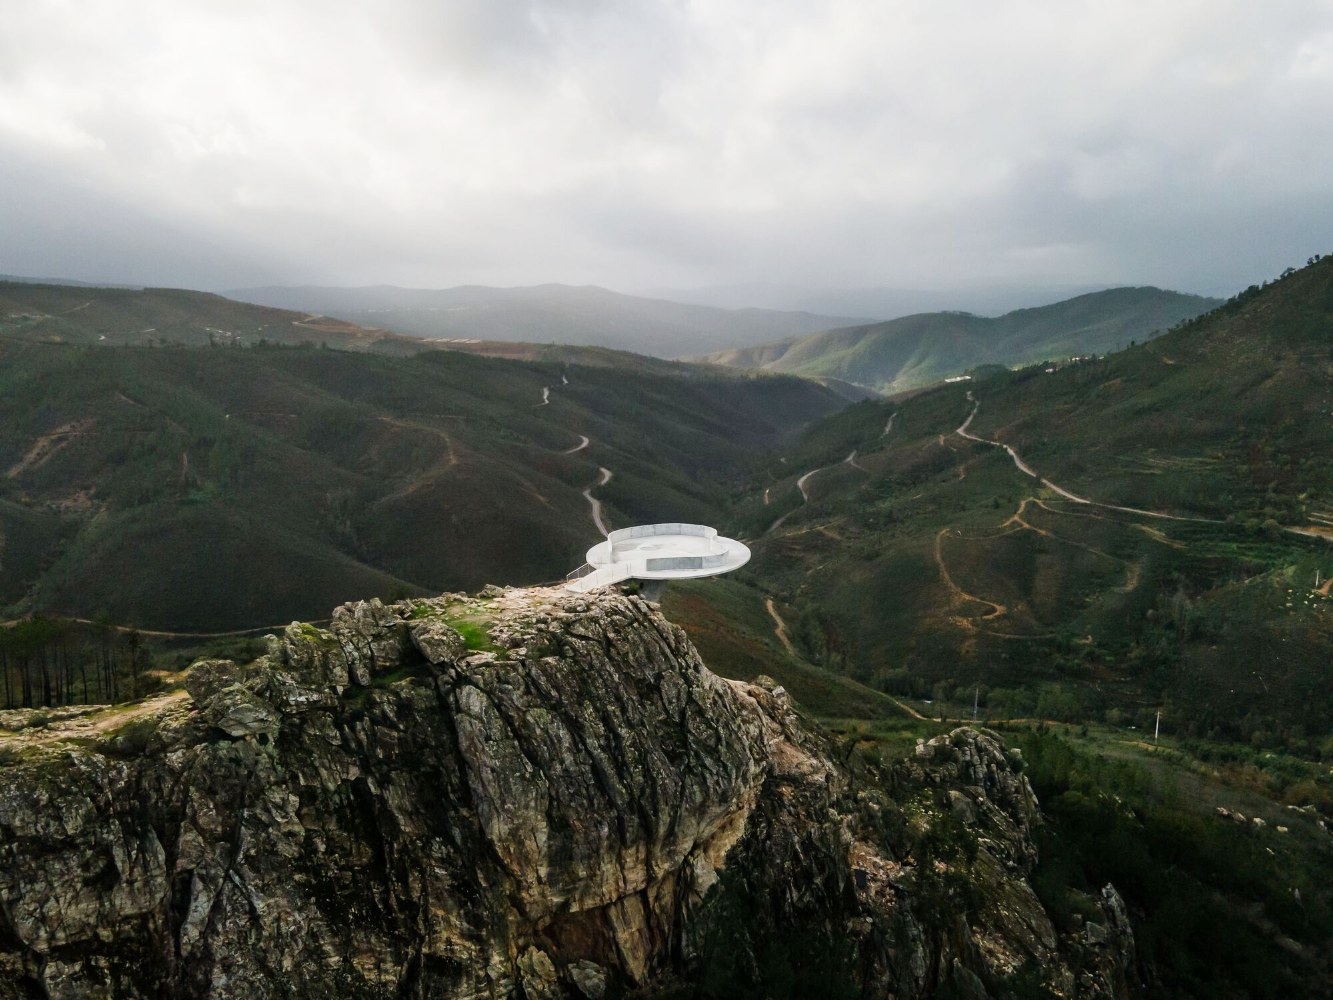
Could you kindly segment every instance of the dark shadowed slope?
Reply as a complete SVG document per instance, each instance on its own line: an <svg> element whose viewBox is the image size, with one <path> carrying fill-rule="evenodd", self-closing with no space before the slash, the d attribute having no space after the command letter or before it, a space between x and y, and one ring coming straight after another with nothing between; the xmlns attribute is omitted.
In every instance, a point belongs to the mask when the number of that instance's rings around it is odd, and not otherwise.
<svg viewBox="0 0 1333 1000"><path fill-rule="evenodd" d="M402 359L314 348L181 349L60 346L0 341L0 600L16 611L41 610L90 617L105 609L119 621L161 628L216 630L317 615L332 601L367 593L389 594L550 580L577 566L597 537L582 492L605 466L616 478L596 492L611 527L646 519L715 521L757 453L846 402L813 382L785 377L718 376L713 369L685 366L679 375L635 369L513 362L438 350Z"/></svg>

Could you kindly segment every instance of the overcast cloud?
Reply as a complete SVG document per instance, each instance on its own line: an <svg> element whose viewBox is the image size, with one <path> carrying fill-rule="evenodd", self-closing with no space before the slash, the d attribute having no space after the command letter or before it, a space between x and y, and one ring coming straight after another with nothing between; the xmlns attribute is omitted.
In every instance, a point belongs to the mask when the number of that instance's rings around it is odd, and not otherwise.
<svg viewBox="0 0 1333 1000"><path fill-rule="evenodd" d="M213 288L259 283L397 284L437 287L459 284L596 283L622 289L759 282L832 287L1147 283L1205 293L1229 293L1333 245L1333 0L967 0L531 0L378 1L138 0L92 3L32 0L7 5L0 33L0 272Z"/></svg>

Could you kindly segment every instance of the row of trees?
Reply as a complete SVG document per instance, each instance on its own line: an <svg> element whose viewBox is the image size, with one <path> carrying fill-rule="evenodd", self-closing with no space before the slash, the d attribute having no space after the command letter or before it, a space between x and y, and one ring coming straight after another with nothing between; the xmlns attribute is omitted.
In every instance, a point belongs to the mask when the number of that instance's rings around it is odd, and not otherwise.
<svg viewBox="0 0 1333 1000"><path fill-rule="evenodd" d="M4 709L50 707L65 705L111 703L138 697L146 686L145 672L150 664L140 632L118 628L103 620L90 625L65 619L33 616L0 628L0 695Z"/></svg>

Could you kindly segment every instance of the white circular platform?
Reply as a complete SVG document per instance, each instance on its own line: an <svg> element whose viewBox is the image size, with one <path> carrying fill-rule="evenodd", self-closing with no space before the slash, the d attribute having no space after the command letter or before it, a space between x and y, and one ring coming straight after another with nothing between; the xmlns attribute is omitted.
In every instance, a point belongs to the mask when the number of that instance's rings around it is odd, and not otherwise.
<svg viewBox="0 0 1333 1000"><path fill-rule="evenodd" d="M734 570L748 562L751 554L748 546L736 540L719 536L716 529L702 525L675 522L637 526L611 532L607 538L587 551L585 571L570 582L570 589L585 590L629 579L650 580L690 579L716 575Z"/></svg>

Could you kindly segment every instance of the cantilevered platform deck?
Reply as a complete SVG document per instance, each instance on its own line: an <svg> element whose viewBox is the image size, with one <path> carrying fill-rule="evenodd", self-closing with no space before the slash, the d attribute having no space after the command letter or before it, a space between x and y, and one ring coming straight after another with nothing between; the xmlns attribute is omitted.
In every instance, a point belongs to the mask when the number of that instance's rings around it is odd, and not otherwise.
<svg viewBox="0 0 1333 1000"><path fill-rule="evenodd" d="M706 577L731 571L745 564L750 559L750 550L741 542L718 535L716 529L704 525L671 522L659 524L642 525L615 531L587 552L587 564L570 574L566 589L582 593L630 579L649 580L667 580Z"/></svg>

